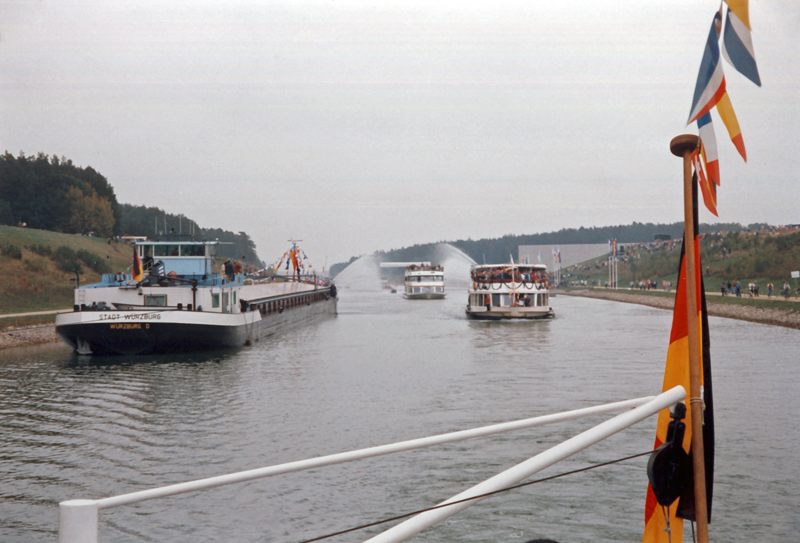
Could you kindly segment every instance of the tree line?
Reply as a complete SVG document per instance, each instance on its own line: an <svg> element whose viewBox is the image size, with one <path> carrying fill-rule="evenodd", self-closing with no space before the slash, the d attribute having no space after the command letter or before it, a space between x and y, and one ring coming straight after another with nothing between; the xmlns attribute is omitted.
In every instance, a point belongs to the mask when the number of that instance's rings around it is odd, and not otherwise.
<svg viewBox="0 0 800 543"><path fill-rule="evenodd" d="M393 250L376 252L382 261L435 261L438 253L436 246L440 243L447 243L462 251L478 263L497 264L509 262L510 255L517 257L519 245L557 245L605 243L614 238L619 243L632 243L653 241L656 234L669 235L673 239L683 237L683 222L661 224L633 222L629 225L620 225L601 227L564 228L558 231L525 235L508 235L497 238L471 239L414 245L409 247ZM744 228L738 223L722 223L708 224L702 223L700 227L700 233L721 231L738 232ZM347 262L334 264L330 269L333 276L338 273L359 257L353 257ZM749 229L756 229L762 225L752 224Z"/></svg>
<svg viewBox="0 0 800 543"><path fill-rule="evenodd" d="M90 167L82 168L73 164L71 160L41 153L28 157L22 153L16 158L6 151L0 158L0 224L33 228L68 233L94 233L104 238L122 233L119 227L120 209L113 188L105 177Z"/></svg>
<svg viewBox="0 0 800 543"><path fill-rule="evenodd" d="M219 229L201 229L196 222L181 215L169 214L159 208L119 204L113 188L106 178L91 167L77 167L70 159L38 153L35 157L21 153L16 158L6 151L0 158L0 224L75 234L92 234L105 238L117 236L145 236L152 238L156 235L174 232L193 233L197 239L218 240L223 243L218 248L217 254L222 257L242 259L253 264L263 264L258 257L255 244L245 232L236 233Z"/></svg>
<svg viewBox="0 0 800 543"><path fill-rule="evenodd" d="M121 230L128 236L145 236L151 239L166 234L191 234L197 239L223 242L217 248L217 255L225 258L238 259L254 264L264 265L256 251L256 245L252 240L249 235L241 231L237 233L220 229L202 228L193 220L182 215L170 214L156 207L136 206L128 204L121 204Z"/></svg>

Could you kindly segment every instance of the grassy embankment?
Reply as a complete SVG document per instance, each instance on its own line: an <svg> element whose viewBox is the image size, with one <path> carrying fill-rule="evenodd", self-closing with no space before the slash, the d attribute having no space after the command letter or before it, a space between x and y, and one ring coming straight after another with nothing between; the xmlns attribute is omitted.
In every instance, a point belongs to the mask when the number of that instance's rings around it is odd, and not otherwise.
<svg viewBox="0 0 800 543"><path fill-rule="evenodd" d="M796 300L795 280L791 278L791 271L800 270L800 232L768 233L762 231L709 235L701 241L701 259L704 273L703 277L709 303L769 308L782 308L791 312L800 312L800 304L785 301L778 291L785 280L790 284L792 291L792 300ZM619 291L651 296L674 297L680 249L679 245L652 250L648 250L631 245L631 250L618 265ZM568 281L584 280L591 284L603 285L608 280L607 257L602 257L562 270L562 277ZM636 284L643 279L654 281L660 289L663 281L671 281L673 292L665 292L658 290L626 290L632 280ZM742 283L741 297L719 296L721 283L738 280ZM759 285L759 297L748 297L748 285L752 280ZM773 298L767 298L767 285L770 281L774 284Z"/></svg>
<svg viewBox="0 0 800 543"><path fill-rule="evenodd" d="M800 270L800 232L785 232L787 233L744 232L721 235L708 235L701 243L701 258L706 288L708 292L719 292L719 286L723 282L738 280L743 284L743 296L750 281L758 282L761 297L767 295L767 282L772 282L776 292L785 280L794 288L795 282L790 276L791 271ZM680 244L648 251L629 244L632 249L630 253L621 257L618 267L619 287L628 287L631 281L650 280L656 282L660 289L662 281L667 280L676 285ZM608 270L605 266L607 258L603 256L562 270L562 277L568 281L585 280L602 285L608 280ZM724 247L726 256L720 255Z"/></svg>
<svg viewBox="0 0 800 543"><path fill-rule="evenodd" d="M9 226L0 226L0 315L72 308L75 273L61 268L52 254L41 254L32 248L42 252L42 247L49 247L53 253L61 247L66 247L77 253L97 255L99 262L92 264L97 269L105 269L109 272L126 271L132 262L132 252L129 244L110 242L106 239ZM42 324L53 321L53 315L44 315L20 318L0 318L0 327ZM83 262L80 280L82 284L98 282L102 275ZM19 248L19 253L8 248Z"/></svg>

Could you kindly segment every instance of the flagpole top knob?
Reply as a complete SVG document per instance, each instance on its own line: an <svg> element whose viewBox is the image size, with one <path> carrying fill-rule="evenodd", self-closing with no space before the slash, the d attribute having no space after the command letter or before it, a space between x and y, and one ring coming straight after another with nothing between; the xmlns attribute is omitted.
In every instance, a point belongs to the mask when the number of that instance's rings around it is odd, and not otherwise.
<svg viewBox="0 0 800 543"><path fill-rule="evenodd" d="M683 134L672 139L670 143L670 150L675 156L682 157L688 152L692 151L697 147L699 139L698 135L688 134Z"/></svg>

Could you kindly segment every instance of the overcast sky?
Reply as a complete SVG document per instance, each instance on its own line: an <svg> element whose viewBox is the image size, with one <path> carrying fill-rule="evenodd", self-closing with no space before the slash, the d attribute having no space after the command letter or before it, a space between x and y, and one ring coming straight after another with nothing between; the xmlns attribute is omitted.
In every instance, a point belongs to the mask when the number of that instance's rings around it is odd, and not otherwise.
<svg viewBox="0 0 800 543"><path fill-rule="evenodd" d="M250 233L262 258L270 263L286 251L288 238L298 238L317 267L378 250L444 240L534 233L572 227L681 220L681 161L668 152L671 137L698 129L685 126L706 38L718 2L714 0L402 1L216 1L2 0L0 8L0 152L61 155L106 175L121 203L152 206L193 217L203 226ZM793 0L752 0L750 9L754 45L763 85L760 89L725 64L728 90L741 126L749 162L741 161L718 118L714 116L721 161L720 221L800 223L800 61L800 2ZM704 209L701 221L717 221Z"/></svg>

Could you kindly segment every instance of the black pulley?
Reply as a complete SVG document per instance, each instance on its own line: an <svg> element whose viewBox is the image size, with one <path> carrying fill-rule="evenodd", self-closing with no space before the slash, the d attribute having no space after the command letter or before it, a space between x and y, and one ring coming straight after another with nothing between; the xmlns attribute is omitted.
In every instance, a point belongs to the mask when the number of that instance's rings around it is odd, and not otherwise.
<svg viewBox="0 0 800 543"><path fill-rule="evenodd" d="M671 416L673 420L668 425L666 441L651 454L647 469L648 478L658 503L663 506L668 506L681 496L691 477L691 466L689 457L682 445L686 427L682 421L686 413L686 406L682 403L677 403Z"/></svg>

